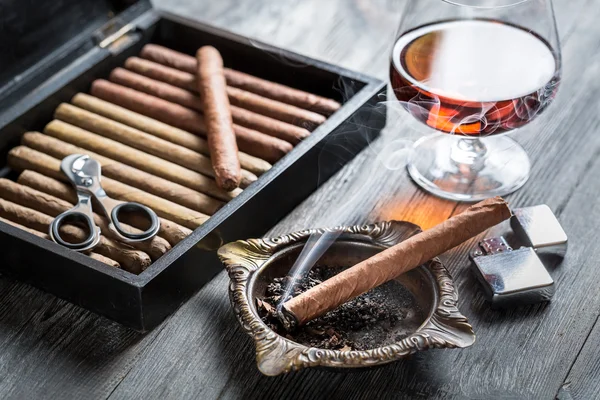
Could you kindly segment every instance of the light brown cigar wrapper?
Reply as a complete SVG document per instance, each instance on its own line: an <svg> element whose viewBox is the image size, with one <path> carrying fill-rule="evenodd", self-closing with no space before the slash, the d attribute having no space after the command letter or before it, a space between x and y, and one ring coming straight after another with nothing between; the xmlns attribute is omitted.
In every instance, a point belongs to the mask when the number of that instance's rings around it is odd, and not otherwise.
<svg viewBox="0 0 600 400"><path fill-rule="evenodd" d="M218 187L214 179L190 170L181 166L115 141L58 120L53 120L44 127L44 133L55 138L97 153L151 174L182 185L194 190L222 200L227 200L238 193L232 194Z"/></svg>
<svg viewBox="0 0 600 400"><path fill-rule="evenodd" d="M204 119L198 112L168 101L119 85L103 80L96 80L92 85L91 91L92 95L142 114L153 117L165 123L204 136L206 135L206 127ZM292 150L292 145L285 141L238 125L234 125L235 134L238 147L243 151L270 162L275 162Z"/></svg>
<svg viewBox="0 0 600 400"><path fill-rule="evenodd" d="M207 220L208 216L194 211L140 190L124 184L104 176L102 180L102 186L109 196L116 199L124 201L140 203L150 208L159 216L167 219L190 229L195 229ZM28 169L33 170L45 175L64 181L66 178L60 170L60 160L24 146L19 146L12 149L8 155L8 160L9 164L13 169L21 171Z"/></svg>
<svg viewBox="0 0 600 400"><path fill-rule="evenodd" d="M318 112L329 116L342 106L336 101L309 93L296 89L259 78L237 71L225 68L225 77L229 86L237 87L257 94L289 104ZM145 45L140 54L141 57L147 59L178 69L194 74L197 67L194 57L160 46L152 44Z"/></svg>
<svg viewBox="0 0 600 400"><path fill-rule="evenodd" d="M72 208L74 205L61 199L6 179L0 178L0 198L16 203L54 217ZM171 247L167 241L159 236L156 236L148 240L138 242L126 243L131 247L145 252L150 256L152 260L156 260L168 251ZM94 212L94 223L100 227L102 234L116 241L122 241L110 228L107 220ZM123 229L128 231L138 233L142 231L122 223Z"/></svg>
<svg viewBox="0 0 600 400"><path fill-rule="evenodd" d="M133 249L126 245L118 243L101 235L99 244L94 248L95 252L107 257L116 261L127 271L137 274L146 269L152 262L149 256L142 251ZM0 199L0 216L35 230L42 232L48 232L53 218L38 211L10 202L6 200ZM86 232L78 227L71 225L66 225L61 228L60 233L65 240L76 242L82 242L87 236Z"/></svg>
<svg viewBox="0 0 600 400"><path fill-rule="evenodd" d="M119 106L89 95L82 93L73 96L72 103L81 108L131 127L205 155L210 156L208 145L205 139L191 133ZM272 166L266 161L239 151L238 156L242 168L257 175L261 175L269 170Z"/></svg>
<svg viewBox="0 0 600 400"><path fill-rule="evenodd" d="M27 132L22 137L22 144L58 159L62 159L71 154L86 154L95 159L101 164L103 175L171 201L185 207L205 214L212 215L225 204L211 197L183 186L107 158L83 148L75 146L50 136L35 132Z"/></svg>
<svg viewBox="0 0 600 400"><path fill-rule="evenodd" d="M17 223L4 218L0 217L0 221L30 233L39 237L48 240L52 240L48 234L40 232ZM109 258L93 252L87 252L86 255L109 266L117 268L121 268L119 263Z"/></svg>
<svg viewBox="0 0 600 400"><path fill-rule="evenodd" d="M25 170L19 176L17 183L27 186L65 201L73 205L77 202L77 196L72 186L68 184L41 174L32 170ZM160 218L160 227L158 235L166 240L172 246L177 244L191 233L190 230L163 218ZM123 216L123 221L135 227L142 228L147 224L145 218L134 214Z"/></svg>
<svg viewBox="0 0 600 400"><path fill-rule="evenodd" d="M249 91L234 87L236 85L229 85L226 89L231 104L275 119L281 121L301 127L311 129L323 123L326 119L323 115L279 101L268 98ZM204 67L202 62L197 64L196 70Z"/></svg>
<svg viewBox="0 0 600 400"><path fill-rule="evenodd" d="M128 126L63 102L55 111L55 118L75 126L135 148L186 168L203 174L214 178L214 172L209 158L203 155L176 144L154 136ZM245 188L257 180L257 176L246 170L242 170L241 186Z"/></svg>
<svg viewBox="0 0 600 400"><path fill-rule="evenodd" d="M293 316L297 323L301 325L382 284L410 270L415 268L509 218L511 213L507 203L500 196L473 205L463 212L430 229L405 240L346 270L284 303L284 310Z"/></svg>
<svg viewBox="0 0 600 400"><path fill-rule="evenodd" d="M129 57L125 63L125 67L138 74L123 73L121 69L115 69L111 74L111 80L115 82L162 98L196 110L203 111L200 99L196 94L198 90L196 76L186 72L178 70L147 60L135 57ZM231 106L233 121L238 124L279 138L294 144L299 142L310 135L310 131L301 127L245 109L243 104L238 104L241 107ZM233 91L244 92L234 88L227 87L230 102L236 101L229 93Z"/></svg>
<svg viewBox="0 0 600 400"><path fill-rule="evenodd" d="M211 155L211 159L216 176L216 180L219 186L227 190L232 190L238 186L241 179L241 173L239 161L237 155L238 151L229 101L226 92L226 85L223 73L223 61L220 54L214 47L204 46L198 50L196 56L201 66L197 71L199 92L201 96L207 132L207 139Z"/></svg>

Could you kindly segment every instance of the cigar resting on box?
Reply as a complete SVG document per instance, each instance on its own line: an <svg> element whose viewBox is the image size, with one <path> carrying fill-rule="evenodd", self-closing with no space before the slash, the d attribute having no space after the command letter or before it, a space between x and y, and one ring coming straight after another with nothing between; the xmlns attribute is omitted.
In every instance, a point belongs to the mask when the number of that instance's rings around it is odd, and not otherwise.
<svg viewBox="0 0 600 400"><path fill-rule="evenodd" d="M227 200L239 193L230 193L218 187L214 179L134 148L58 120L53 120L44 127L44 133L55 138L96 153L114 160L187 187L194 190L222 200Z"/></svg>
<svg viewBox="0 0 600 400"><path fill-rule="evenodd" d="M116 242L104 236L100 236L100 241L94 249L94 251L104 256L116 261L127 271L137 274L146 269L152 262L149 256L142 251L131 248L127 245ZM53 218L40 212L11 202L0 198L0 216L29 228L42 232L48 232ZM75 243L83 241L88 235L83 229L73 225L63 225L60 229L61 236L67 241L71 241Z"/></svg>
<svg viewBox="0 0 600 400"><path fill-rule="evenodd" d="M136 57L131 57L125 61L125 67L136 73L118 68L111 73L111 81L164 99L198 111L203 111L203 107L198 94L197 80L195 75ZM296 144L311 134L309 130L244 108L230 105L234 123L274 136L292 143ZM230 103L236 99L229 96ZM228 93L233 89L227 86Z"/></svg>
<svg viewBox="0 0 600 400"><path fill-rule="evenodd" d="M51 241L50 235L40 232L17 223L4 218L0 216L0 221L37 236L44 239ZM114 260L97 253L93 252L87 252L83 254L85 254L89 257L108 265L108 266L117 268L121 268L120 264Z"/></svg>
<svg viewBox="0 0 600 400"><path fill-rule="evenodd" d="M292 105L265 97L258 94L229 85L225 89L232 105L290 124L306 129L312 130L317 126L323 123L326 119L323 115ZM195 69L203 67L203 63L197 63ZM192 72L186 70L183 72Z"/></svg>
<svg viewBox="0 0 600 400"><path fill-rule="evenodd" d="M55 111L56 118L72 125L107 138L111 139L179 165L183 167L200 173L210 177L215 177L210 158L176 144L154 136L128 126L63 102ZM257 176L246 170L241 170L241 187L245 188L257 180Z"/></svg>
<svg viewBox="0 0 600 400"><path fill-rule="evenodd" d="M77 195L74 189L71 185L46 176L32 170L25 170L19 176L17 182L22 185L26 186L68 202L73 205L77 203ZM164 218L159 218L160 224L158 235L166 240L172 247L189 235L192 231ZM121 216L122 220L132 226L142 229L147 226L146 218L135 214L126 214Z"/></svg>
<svg viewBox="0 0 600 400"><path fill-rule="evenodd" d="M0 198L10 201L46 214L52 217L56 217L62 213L71 209L73 204L53 196L0 177ZM127 243L134 248L143 251L149 255L152 260L156 260L168 251L171 247L167 241L159 236L155 236L145 241ZM117 241L122 240L109 227L109 223L106 218L94 213L94 223L101 228L101 233L110 238ZM140 233L140 230L126 224L121 224L126 231L134 233Z"/></svg>
<svg viewBox="0 0 600 400"><path fill-rule="evenodd" d="M198 86L204 112L208 143L211 155L211 159L217 183L223 189L232 190L239 186L241 175L239 160L237 155L238 151L229 101L226 92L226 85L223 73L223 61L220 54L214 47L206 46L199 49L196 56L202 66L197 70Z"/></svg>
<svg viewBox="0 0 600 400"><path fill-rule="evenodd" d="M259 78L241 72L226 68L225 75L228 85L258 94L262 96L326 115L330 115L339 109L342 106L336 101ZM185 71L194 74L197 67L194 57L160 46L152 44L146 44L139 55L143 58L148 59L167 66Z"/></svg>
<svg viewBox="0 0 600 400"><path fill-rule="evenodd" d="M198 112L171 102L104 80L99 79L93 82L91 89L91 94L102 99L147 116L150 116L171 125L206 137L206 127L204 119ZM237 144L242 151L270 162L275 162L292 150L292 145L286 141L234 124Z"/></svg>
<svg viewBox="0 0 600 400"><path fill-rule="evenodd" d="M103 188L109 196L115 199L131 202L137 202L150 208L159 216L190 229L195 229L208 220L208 216L153 195L104 176L102 179L102 184ZM8 155L8 162L11 167L17 171L21 171L29 169L65 182L66 178L60 169L60 160L24 146L19 146L12 149Z"/></svg>
<svg viewBox="0 0 600 400"><path fill-rule="evenodd" d="M512 215L506 202L500 196L473 205L463 212L428 230L411 237L342 272L301 294L285 302L279 315L287 329L298 325L302 325L311 320L318 317L348 301L426 262L507 219Z"/></svg>
<svg viewBox="0 0 600 400"><path fill-rule="evenodd" d="M86 154L98 161L101 165L103 175L129 185L171 201L177 204L208 215L212 215L225 204L209 196L178 184L115 161L90 151L62 141L53 137L36 132L27 132L22 137L21 141L23 145L58 159L62 159L71 154Z"/></svg>
<svg viewBox="0 0 600 400"><path fill-rule="evenodd" d="M73 97L72 103L78 107L155 136L179 145L209 157L210 155L208 144L205 139L194 134L164 123L122 107L83 93L79 93ZM238 155L240 162L242 168L259 176L268 171L272 166L266 161L240 151Z"/></svg>

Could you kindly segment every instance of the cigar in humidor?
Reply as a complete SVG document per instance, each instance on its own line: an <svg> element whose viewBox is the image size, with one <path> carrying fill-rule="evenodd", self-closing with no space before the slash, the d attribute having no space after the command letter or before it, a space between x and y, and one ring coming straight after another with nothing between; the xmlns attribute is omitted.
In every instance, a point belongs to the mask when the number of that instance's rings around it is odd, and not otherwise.
<svg viewBox="0 0 600 400"><path fill-rule="evenodd" d="M203 116L198 112L171 102L101 79L93 82L91 89L91 94L106 101L113 103L144 115L153 117L163 122L199 135L206 136L206 126ZM292 149L292 145L286 141L234 124L237 145L242 151L270 162L276 162Z"/></svg>
<svg viewBox="0 0 600 400"><path fill-rule="evenodd" d="M198 227L208 220L208 216L179 205L117 181L103 175L102 184L103 188L110 197L120 200L130 202L137 202L150 208L159 216L189 229L194 229ZM32 170L65 182L66 178L60 169L60 160L40 152L24 146L19 146L10 150L8 157L8 164L17 171Z"/></svg>
<svg viewBox="0 0 600 400"><path fill-rule="evenodd" d="M100 241L94 249L95 252L118 262L122 268L132 273L139 274L149 266L152 262L149 256L142 251L134 249L127 245L112 240L104 236L100 236ZM53 218L40 212L14 203L0 198L0 216L29 228L42 232L48 232ZM82 229L73 225L63 225L60 229L61 237L74 243L83 241L87 236L86 232Z"/></svg>
<svg viewBox="0 0 600 400"><path fill-rule="evenodd" d="M17 182L22 185L27 186L36 190L50 195L65 201L73 205L77 203L77 195L74 189L71 185L41 174L32 170L25 170L19 176ZM172 247L189 235L192 231L164 218L160 218L160 227L158 235L166 240ZM121 216L122 220L132 226L142 229L147 225L146 218L135 214Z"/></svg>
<svg viewBox="0 0 600 400"><path fill-rule="evenodd" d="M241 72L226 68L225 75L228 85L258 94L262 96L326 115L330 115L339 109L342 106L336 101L256 77ZM167 66L194 74L197 67L196 60L191 56L158 45L150 44L145 45L140 54L142 58L148 59Z"/></svg>
<svg viewBox="0 0 600 400"><path fill-rule="evenodd" d="M72 103L78 107L155 136L187 148L207 156L210 156L208 145L205 139L191 133L119 106L89 95L84 93L79 93L73 97ZM238 155L240 162L242 168L251 172L259 176L268 171L272 166L266 161L240 151Z"/></svg>
<svg viewBox="0 0 600 400"><path fill-rule="evenodd" d="M125 67L134 73L118 68L111 73L111 80L115 82L179 104L203 112L200 99L197 95L198 90L196 76L192 74L136 57L131 57L125 61ZM299 142L310 135L310 131L304 128L242 108L231 105L231 110L234 123L280 138L294 144ZM227 87L230 103L236 100L229 93L233 88Z"/></svg>
<svg viewBox="0 0 600 400"><path fill-rule="evenodd" d="M218 187L214 179L134 148L58 120L53 120L44 127L44 133L55 138L112 159L154 175L179 184L221 200L226 200L238 194L239 191L233 194Z"/></svg>
<svg viewBox="0 0 600 400"><path fill-rule="evenodd" d="M0 221L17 228L30 233L34 235L47 240L51 240L50 236L46 233L43 233L4 218L0 216ZM93 252L85 252L86 255L109 266L121 269L121 267L119 263L109 258L97 253Z"/></svg>
<svg viewBox="0 0 600 400"><path fill-rule="evenodd" d="M72 208L73 204L61 199L0 177L0 198L10 201L46 214L52 217L56 217L62 213ZM128 243L131 247L143 251L149 255L152 260L156 260L172 248L166 240L159 236L155 236L148 240L144 241ZM100 227L102 234L116 241L120 241L120 237L113 232L109 227L109 223L106 218L94 213L94 221L96 225ZM143 231L124 224L121 224L126 231L134 233L139 233Z"/></svg>
<svg viewBox="0 0 600 400"><path fill-rule="evenodd" d="M237 155L238 151L229 101L226 92L226 85L223 73L223 61L219 53L214 47L204 46L198 50L196 58L200 61L197 75L198 86L204 112L208 143L211 155L211 159L217 182L219 186L227 190L232 190L240 184L241 174L239 160Z"/></svg>
<svg viewBox="0 0 600 400"><path fill-rule="evenodd" d="M186 168L203 174L210 177L214 177L214 172L209 158L186 148L128 126L63 102L55 111L55 118L88 131L111 139L179 165ZM246 187L257 180L257 176L246 170L242 170L241 186Z"/></svg>
<svg viewBox="0 0 600 400"><path fill-rule="evenodd" d="M512 214L507 204L500 196L473 205L463 212L428 230L420 233L365 260L301 294L288 300L283 304L279 317L286 328L290 329L316 318L352 299L410 270L415 268L509 218Z"/></svg>
<svg viewBox="0 0 600 400"><path fill-rule="evenodd" d="M58 159L62 159L71 154L86 154L98 161L101 165L103 175L113 179L166 199L180 205L211 216L222 207L224 203L209 196L189 188L115 161L90 151L65 142L50 136L35 132L27 132L22 136L21 143L28 147L46 154ZM230 192L232 196L236 193Z"/></svg>

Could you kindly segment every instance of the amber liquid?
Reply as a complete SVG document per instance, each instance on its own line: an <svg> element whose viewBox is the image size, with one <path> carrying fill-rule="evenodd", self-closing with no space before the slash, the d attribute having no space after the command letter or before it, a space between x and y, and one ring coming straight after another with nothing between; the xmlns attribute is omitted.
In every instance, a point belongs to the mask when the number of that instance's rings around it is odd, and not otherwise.
<svg viewBox="0 0 600 400"><path fill-rule="evenodd" d="M555 96L560 80L560 61L548 43L536 35L519 27L489 20L462 20L442 22L420 27L404 34L397 40L393 50L391 66L391 84L396 96L406 110L416 118L441 132L465 135L487 135L503 133L525 125L545 110Z"/></svg>

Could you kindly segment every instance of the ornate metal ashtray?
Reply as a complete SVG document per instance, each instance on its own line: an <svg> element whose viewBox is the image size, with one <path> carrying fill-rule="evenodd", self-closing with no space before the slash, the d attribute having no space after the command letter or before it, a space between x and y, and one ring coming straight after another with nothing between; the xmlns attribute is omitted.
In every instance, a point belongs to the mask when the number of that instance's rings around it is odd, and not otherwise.
<svg viewBox="0 0 600 400"><path fill-rule="evenodd" d="M220 248L218 254L227 269L230 279L230 299L235 313L242 327L255 340L258 369L266 375L275 375L308 367L359 368L383 365L406 357L413 353L431 348L463 348L474 344L475 336L467 320L457 309L457 294L452 279L440 261L436 259L399 277L394 281L373 290L379 296L386 296L386 300L398 314L398 322L392 328L373 326L369 328L374 339L367 350L334 350L311 347L295 340L293 331L285 337L276 333L262 320L257 307L257 299L264 298L267 287L276 278L286 276L311 235L327 232L338 232L339 236L320 258L316 265L349 267L419 232L419 227L408 222L392 221L363 226L343 227L320 230L307 230L271 239L254 239L230 243ZM352 335L360 336L366 333L359 330Z"/></svg>

